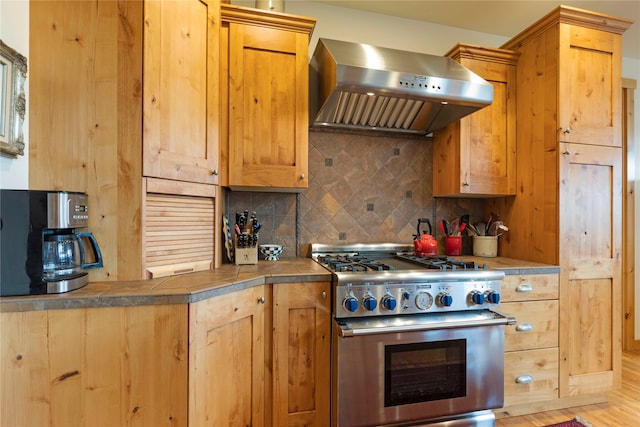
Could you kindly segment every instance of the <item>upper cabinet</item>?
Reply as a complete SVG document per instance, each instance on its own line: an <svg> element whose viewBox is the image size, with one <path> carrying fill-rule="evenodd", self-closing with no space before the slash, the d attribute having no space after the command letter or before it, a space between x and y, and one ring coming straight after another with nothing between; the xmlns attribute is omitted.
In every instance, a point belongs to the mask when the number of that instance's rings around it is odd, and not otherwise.
<svg viewBox="0 0 640 427"><path fill-rule="evenodd" d="M515 165L516 135L516 66L519 54L510 50L485 48L470 45L458 44L445 55L452 58L492 84L494 88L494 99L492 104L441 129L434 132L433 159L433 196L481 196L485 197L514 195L516 186Z"/></svg>
<svg viewBox="0 0 640 427"><path fill-rule="evenodd" d="M558 126L561 141L621 147L622 142L621 111L622 106L621 95L621 66L622 39L618 33L572 25L562 25L559 32L558 68L563 71L558 75Z"/></svg>
<svg viewBox="0 0 640 427"><path fill-rule="evenodd" d="M308 44L310 35L315 25L314 19L222 4L221 9L222 26L221 37L221 92L223 108L221 112L221 137L222 169L221 184L240 189L303 189L308 187Z"/></svg>
<svg viewBox="0 0 640 427"><path fill-rule="evenodd" d="M129 280L207 268L220 262L220 254L214 251L213 242L221 240L215 225L218 142L219 132L219 0L96 2L64 0L53 2L34 2L30 7L30 29L29 188L87 192L92 213L89 227L100 243L105 267L90 271L90 281Z"/></svg>
<svg viewBox="0 0 640 427"><path fill-rule="evenodd" d="M219 72L218 1L191 0L187 1L148 1L144 3L143 117L143 176L212 184L218 184L218 125L219 107L218 84Z"/></svg>

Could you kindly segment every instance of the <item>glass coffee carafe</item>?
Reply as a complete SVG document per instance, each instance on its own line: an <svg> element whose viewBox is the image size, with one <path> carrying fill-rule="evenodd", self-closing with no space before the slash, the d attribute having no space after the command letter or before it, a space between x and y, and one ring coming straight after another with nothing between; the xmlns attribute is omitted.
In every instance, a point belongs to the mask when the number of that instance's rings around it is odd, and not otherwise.
<svg viewBox="0 0 640 427"><path fill-rule="evenodd" d="M92 233L88 232L75 232L71 229L65 230L49 230L44 233L43 240L43 279L48 282L72 279L87 274L83 270L90 268L102 267L102 259L98 245Z"/></svg>

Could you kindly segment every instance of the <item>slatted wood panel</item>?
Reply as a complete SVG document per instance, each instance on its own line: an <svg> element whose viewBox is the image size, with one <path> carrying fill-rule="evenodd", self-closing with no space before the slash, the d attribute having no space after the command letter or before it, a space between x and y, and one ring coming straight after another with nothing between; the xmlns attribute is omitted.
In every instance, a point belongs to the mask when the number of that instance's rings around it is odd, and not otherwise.
<svg viewBox="0 0 640 427"><path fill-rule="evenodd" d="M145 268L149 277L160 277L172 274L202 270L211 268L214 257L214 247L215 215L214 198L171 195L148 193L146 197L145 220Z"/></svg>

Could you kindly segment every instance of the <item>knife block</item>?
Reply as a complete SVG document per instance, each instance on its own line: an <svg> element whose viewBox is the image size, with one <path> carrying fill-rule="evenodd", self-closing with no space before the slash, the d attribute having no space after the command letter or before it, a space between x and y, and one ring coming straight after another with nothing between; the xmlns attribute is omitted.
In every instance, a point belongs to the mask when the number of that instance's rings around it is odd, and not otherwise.
<svg viewBox="0 0 640 427"><path fill-rule="evenodd" d="M250 247L243 247L239 248L237 245L237 239L234 239L234 259L235 265L246 265L257 264L258 260L258 249L257 245Z"/></svg>

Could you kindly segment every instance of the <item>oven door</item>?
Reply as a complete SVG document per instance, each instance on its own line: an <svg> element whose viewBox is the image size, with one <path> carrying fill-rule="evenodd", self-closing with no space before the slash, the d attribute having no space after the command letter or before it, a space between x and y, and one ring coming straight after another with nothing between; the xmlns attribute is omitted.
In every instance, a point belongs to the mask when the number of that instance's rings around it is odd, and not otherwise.
<svg viewBox="0 0 640 427"><path fill-rule="evenodd" d="M332 379L333 401L333 426L347 427L392 425L424 421L501 407L503 403L504 325L513 321L510 317L487 310L476 311L361 319L335 320L334 325L334 358Z"/></svg>

